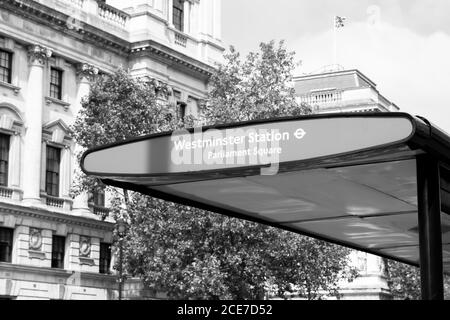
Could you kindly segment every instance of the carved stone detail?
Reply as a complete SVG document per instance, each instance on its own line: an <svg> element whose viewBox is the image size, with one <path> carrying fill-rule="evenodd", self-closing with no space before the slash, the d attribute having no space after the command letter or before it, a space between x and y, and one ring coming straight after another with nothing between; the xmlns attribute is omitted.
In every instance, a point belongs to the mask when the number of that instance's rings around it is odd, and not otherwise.
<svg viewBox="0 0 450 320"><path fill-rule="evenodd" d="M43 66L52 55L52 51L50 48L40 45L30 45L28 49L28 54L29 60L31 64L37 64Z"/></svg>
<svg viewBox="0 0 450 320"><path fill-rule="evenodd" d="M166 83L162 81L152 78L146 77L146 83L154 89L156 94L158 98L169 99L167 98L173 95L173 93L172 88Z"/></svg>
<svg viewBox="0 0 450 320"><path fill-rule="evenodd" d="M33 250L40 251L42 246L42 237L41 230L33 228L30 228L29 239L29 248Z"/></svg>
<svg viewBox="0 0 450 320"><path fill-rule="evenodd" d="M96 67L90 64L86 63L81 63L77 64L77 74L79 79L81 80L85 78L90 82L94 81L95 78L99 71L100 70Z"/></svg>
<svg viewBox="0 0 450 320"><path fill-rule="evenodd" d="M79 247L80 256L83 257L89 257L91 252L91 239L88 237L81 236L80 238Z"/></svg>

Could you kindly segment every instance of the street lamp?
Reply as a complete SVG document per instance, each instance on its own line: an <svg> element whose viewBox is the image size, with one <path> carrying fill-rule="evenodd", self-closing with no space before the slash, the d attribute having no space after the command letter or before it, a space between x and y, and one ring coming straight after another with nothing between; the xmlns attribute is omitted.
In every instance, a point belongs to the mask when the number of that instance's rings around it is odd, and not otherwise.
<svg viewBox="0 0 450 320"><path fill-rule="evenodd" d="M125 230L126 226L124 220L120 218L120 219L117 220L117 229L119 237L119 289L119 300L122 300L123 276L122 274L123 270L123 238L125 234Z"/></svg>

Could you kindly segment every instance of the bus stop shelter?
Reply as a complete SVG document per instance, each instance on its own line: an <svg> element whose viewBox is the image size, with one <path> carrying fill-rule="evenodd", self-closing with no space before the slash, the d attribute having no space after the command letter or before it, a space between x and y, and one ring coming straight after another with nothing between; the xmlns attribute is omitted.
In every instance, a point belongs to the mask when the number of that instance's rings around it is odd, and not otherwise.
<svg viewBox="0 0 450 320"><path fill-rule="evenodd" d="M149 135L89 150L82 156L81 165L84 173L100 178L105 184L136 191L155 197L235 217L262 223L420 267L423 299L443 299L443 273L450 273L450 136L423 118L403 113L345 113L283 118L245 122Z"/></svg>

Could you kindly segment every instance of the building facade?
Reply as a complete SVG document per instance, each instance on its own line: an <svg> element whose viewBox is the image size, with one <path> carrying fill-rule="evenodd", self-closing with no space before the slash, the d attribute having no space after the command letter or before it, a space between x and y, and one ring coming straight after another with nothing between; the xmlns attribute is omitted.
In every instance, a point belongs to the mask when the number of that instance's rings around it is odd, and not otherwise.
<svg viewBox="0 0 450 320"><path fill-rule="evenodd" d="M310 105L314 113L319 114L341 112L392 112L400 110L397 106L380 94L376 88L376 84L358 70L345 70L341 68L334 68L322 72L294 77L295 88L298 101ZM340 286L341 299L382 300L392 298L386 281L385 264L382 258L368 253L353 250L350 255L351 265L357 269L358 277L351 282L343 281Z"/></svg>
<svg viewBox="0 0 450 320"><path fill-rule="evenodd" d="M184 112L196 115L207 92L207 81L216 63L220 61L223 50L221 39L221 0L135 0L131 1L71 0L0 0L0 299L117 299L117 276L112 272L111 247L114 225L105 206L104 194L82 194L73 199L70 195L71 182L78 167L75 157L76 146L69 129L80 108L82 98L89 93L90 84L99 73L113 73L119 66L130 71L133 76L167 85L171 90L170 103ZM131 291L140 291L140 284L133 283Z"/></svg>
<svg viewBox="0 0 450 320"><path fill-rule="evenodd" d="M343 70L327 71L313 74L298 76L294 78L296 93L300 102L306 103L312 107L314 113L353 112L391 112L400 110L397 106L379 93L376 87L376 84L358 70Z"/></svg>

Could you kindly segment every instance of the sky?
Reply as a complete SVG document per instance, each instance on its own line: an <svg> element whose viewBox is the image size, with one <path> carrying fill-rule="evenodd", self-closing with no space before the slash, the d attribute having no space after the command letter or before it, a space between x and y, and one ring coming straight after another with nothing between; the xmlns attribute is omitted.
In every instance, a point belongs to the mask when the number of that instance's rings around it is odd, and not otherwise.
<svg viewBox="0 0 450 320"><path fill-rule="evenodd" d="M333 63L333 17L337 15L346 17L345 26L337 31L337 63L348 69L358 69L377 84L379 92L400 107L400 111L421 115L450 134L450 1L446 0L270 0L222 0L222 39L227 49L231 44L243 54L257 50L260 42L275 40L284 40L288 49L296 52L296 60L302 63L295 71L295 75L311 73Z"/></svg>

